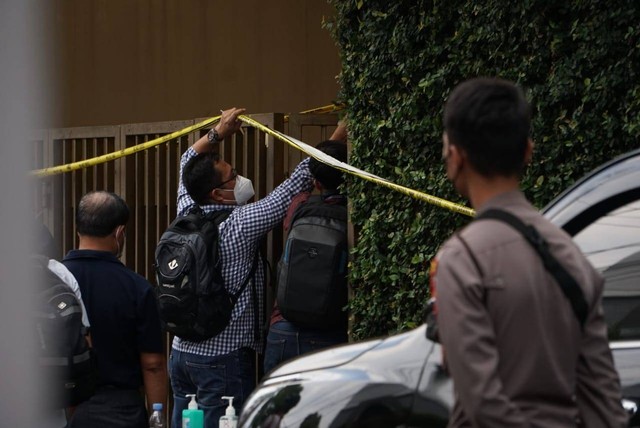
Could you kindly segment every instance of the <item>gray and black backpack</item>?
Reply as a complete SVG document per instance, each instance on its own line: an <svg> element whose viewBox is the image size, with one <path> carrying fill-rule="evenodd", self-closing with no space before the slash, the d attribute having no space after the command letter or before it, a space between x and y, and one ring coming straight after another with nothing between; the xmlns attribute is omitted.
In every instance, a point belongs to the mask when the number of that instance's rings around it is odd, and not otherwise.
<svg viewBox="0 0 640 428"><path fill-rule="evenodd" d="M82 322L83 309L80 302L73 290L55 274L48 269L48 257L31 255L31 266L38 281L35 293L33 313L40 365L48 381L42 383L47 390L45 395L53 400L52 405L56 408L75 406L93 395L98 380L97 365L93 351L85 337L89 333Z"/></svg>
<svg viewBox="0 0 640 428"><path fill-rule="evenodd" d="M338 328L346 324L348 247L347 236L347 214L346 197L339 195L332 197L332 203L325 202L320 195L312 195L308 200L297 208L292 217L284 251L278 266L277 293L277 304L285 319L299 326L314 329L327 329Z"/></svg>

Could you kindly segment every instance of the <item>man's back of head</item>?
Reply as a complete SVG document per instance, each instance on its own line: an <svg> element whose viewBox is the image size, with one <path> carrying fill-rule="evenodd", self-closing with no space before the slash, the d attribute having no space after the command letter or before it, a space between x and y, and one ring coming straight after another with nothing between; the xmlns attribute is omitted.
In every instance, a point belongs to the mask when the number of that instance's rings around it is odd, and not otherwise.
<svg viewBox="0 0 640 428"><path fill-rule="evenodd" d="M113 233L114 229L127 223L129 216L129 210L124 200L118 195L114 193L105 191L92 191L83 196L78 206L76 217L76 225L78 234L81 235L95 237L105 237Z"/></svg>
<svg viewBox="0 0 640 428"><path fill-rule="evenodd" d="M213 166L221 159L219 154L214 152L205 152L198 154L189 160L184 167L182 174L182 179L187 192L196 203L200 205L204 205L210 203L209 196L212 190L220 186L223 181L221 173Z"/></svg>
<svg viewBox="0 0 640 428"><path fill-rule="evenodd" d="M525 165L525 153L529 138L531 110L521 89L511 82L496 78L475 78L462 83L455 88L446 102L444 114L444 127L450 143L464 149L470 162L479 174L490 177L495 175L508 176L521 176Z"/></svg>
<svg viewBox="0 0 640 428"><path fill-rule="evenodd" d="M337 169L321 162L311 157L309 165L310 171L315 179L322 185L323 189L332 191L337 189L344 181L344 173ZM324 153L333 157L339 161L343 162L347 162L347 148L345 143L341 141L331 140L325 140L317 145L316 148Z"/></svg>

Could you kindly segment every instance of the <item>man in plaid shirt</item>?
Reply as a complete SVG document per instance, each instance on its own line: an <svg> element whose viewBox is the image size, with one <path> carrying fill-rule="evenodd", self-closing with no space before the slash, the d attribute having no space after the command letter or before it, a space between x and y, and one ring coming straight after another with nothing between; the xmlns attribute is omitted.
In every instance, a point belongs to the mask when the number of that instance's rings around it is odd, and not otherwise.
<svg viewBox="0 0 640 428"><path fill-rule="evenodd" d="M180 182L178 190L178 215L184 215L197 203L204 211L231 210L230 216L219 225L219 245L224 283L229 292L237 293L245 280L251 273L255 258L260 257L257 250L261 239L274 227L282 222L288 206L295 194L313 189L313 180L308 168L309 159L304 159L287 179L262 200L246 204L254 195L251 181L240 175L216 153L218 143L240 129L241 123L237 117L246 111L237 107L222 112L221 120L208 134L198 140L182 155ZM217 427L220 416L224 415L226 405L221 396L234 396L234 406L238 411L255 386L254 351L263 348L256 326L263 315L263 289L265 285L264 265L258 259L255 273L239 298L233 310L230 323L220 334L202 342L192 342L176 337L173 342L169 365L174 404L171 426L181 427L181 414L188 404L187 394L196 394L199 408L204 410L204 427Z"/></svg>

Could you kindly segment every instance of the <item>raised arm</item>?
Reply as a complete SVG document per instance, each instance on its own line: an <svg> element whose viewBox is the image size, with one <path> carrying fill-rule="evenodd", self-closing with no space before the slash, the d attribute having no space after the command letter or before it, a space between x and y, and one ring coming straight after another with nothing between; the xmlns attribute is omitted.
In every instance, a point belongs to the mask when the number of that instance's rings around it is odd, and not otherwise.
<svg viewBox="0 0 640 428"><path fill-rule="evenodd" d="M236 132L240 129L242 122L238 120L238 116L247 111L243 108L233 108L222 111L221 119L211 131L199 139L189 148L183 154L180 162L179 181L177 199L178 215L184 215L195 203L188 193L183 183L183 168L191 158L200 153L218 150L219 144L224 138Z"/></svg>
<svg viewBox="0 0 640 428"><path fill-rule="evenodd" d="M192 147L196 153L201 153L218 149L218 143L228 136L232 135L240 129L242 123L237 117L245 113L246 109L233 107L222 112L220 120L210 132L206 134L195 142Z"/></svg>
<svg viewBox="0 0 640 428"><path fill-rule="evenodd" d="M348 137L347 132L347 126L345 121L343 120L342 120L338 122L338 125L336 129L331 136L330 139L331 140L341 141L346 142Z"/></svg>

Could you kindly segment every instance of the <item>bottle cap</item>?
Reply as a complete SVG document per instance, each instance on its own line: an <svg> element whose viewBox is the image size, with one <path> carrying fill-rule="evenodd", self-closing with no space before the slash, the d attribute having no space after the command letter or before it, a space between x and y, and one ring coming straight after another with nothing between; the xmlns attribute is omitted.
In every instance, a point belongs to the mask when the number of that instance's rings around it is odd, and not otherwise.
<svg viewBox="0 0 640 428"><path fill-rule="evenodd" d="M223 396L222 399L225 400L229 400L229 404L225 411L225 415L228 416L235 416L236 414L235 409L232 405L232 404L234 397L232 396Z"/></svg>
<svg viewBox="0 0 640 428"><path fill-rule="evenodd" d="M188 405L188 409L198 409L198 405L196 401L196 394L186 394L186 397L191 397L191 399Z"/></svg>
<svg viewBox="0 0 640 428"><path fill-rule="evenodd" d="M152 408L154 410L162 410L163 408L163 404L161 403L153 403Z"/></svg>

